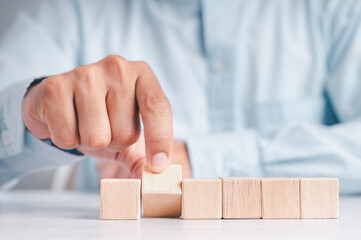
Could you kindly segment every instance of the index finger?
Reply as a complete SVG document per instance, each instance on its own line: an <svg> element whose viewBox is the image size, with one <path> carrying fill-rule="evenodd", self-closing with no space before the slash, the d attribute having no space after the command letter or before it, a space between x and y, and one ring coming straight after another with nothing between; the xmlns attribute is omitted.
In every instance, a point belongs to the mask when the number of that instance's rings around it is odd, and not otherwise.
<svg viewBox="0 0 361 240"><path fill-rule="evenodd" d="M173 145L173 134L172 113L171 106L157 79L148 65L142 62L135 62L134 65L137 69L138 73L135 92L136 92L136 98L144 127L144 132L146 151L146 158L148 167L155 172L160 172L164 170L168 167Z"/></svg>

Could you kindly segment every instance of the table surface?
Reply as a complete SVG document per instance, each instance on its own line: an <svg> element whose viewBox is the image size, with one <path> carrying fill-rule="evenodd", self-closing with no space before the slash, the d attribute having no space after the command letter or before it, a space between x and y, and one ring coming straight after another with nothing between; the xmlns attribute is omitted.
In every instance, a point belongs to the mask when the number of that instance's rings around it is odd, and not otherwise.
<svg viewBox="0 0 361 240"><path fill-rule="evenodd" d="M143 218L139 220L99 220L99 195L93 194L68 192L64 193L57 193L46 191L14 191L0 193L0 239L97 239L198 239L220 239L224 238L253 239L361 239L361 196L347 197L340 197L340 219L280 220L247 220L243 219L237 220L195 220Z"/></svg>

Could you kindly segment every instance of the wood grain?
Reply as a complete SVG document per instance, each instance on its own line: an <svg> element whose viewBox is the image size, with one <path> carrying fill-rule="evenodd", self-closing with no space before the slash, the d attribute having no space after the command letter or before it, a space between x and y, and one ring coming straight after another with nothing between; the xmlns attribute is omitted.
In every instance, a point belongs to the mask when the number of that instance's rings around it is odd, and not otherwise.
<svg viewBox="0 0 361 240"><path fill-rule="evenodd" d="M236 177L232 178L222 178L222 214L224 219L231 218L261 218L261 194L260 179L254 178L239 178Z"/></svg>
<svg viewBox="0 0 361 240"><path fill-rule="evenodd" d="M182 184L182 219L221 219L222 215L222 198L221 179L183 179Z"/></svg>
<svg viewBox="0 0 361 240"><path fill-rule="evenodd" d="M267 178L261 179L262 209L262 218L266 219L270 219L275 218L275 219L282 218L299 218L299 179L289 178Z"/></svg>
<svg viewBox="0 0 361 240"><path fill-rule="evenodd" d="M181 204L182 194L180 193L156 193L152 194L146 194L146 195L143 199L143 204L144 216L147 217L166 217L175 218L180 217L181 213Z"/></svg>
<svg viewBox="0 0 361 240"><path fill-rule="evenodd" d="M339 214L339 180L335 178L300 178L300 218L338 218Z"/></svg>
<svg viewBox="0 0 361 240"><path fill-rule="evenodd" d="M100 185L100 219L140 219L140 179L102 179Z"/></svg>
<svg viewBox="0 0 361 240"><path fill-rule="evenodd" d="M182 174L182 170L181 165L170 165L164 172L160 173L154 173L150 172L146 166L144 166L142 176L142 193L143 211L144 217L179 217L181 213L181 203L182 193L181 188Z"/></svg>

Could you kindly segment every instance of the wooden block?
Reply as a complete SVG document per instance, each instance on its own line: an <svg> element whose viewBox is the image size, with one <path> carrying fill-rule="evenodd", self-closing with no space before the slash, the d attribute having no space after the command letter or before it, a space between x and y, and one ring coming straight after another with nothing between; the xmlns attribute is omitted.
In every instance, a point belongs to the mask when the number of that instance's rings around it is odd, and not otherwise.
<svg viewBox="0 0 361 240"><path fill-rule="evenodd" d="M222 212L223 218L261 218L261 194L260 179L252 178L222 178Z"/></svg>
<svg viewBox="0 0 361 240"><path fill-rule="evenodd" d="M102 179L100 186L100 219L140 219L140 179Z"/></svg>
<svg viewBox="0 0 361 240"><path fill-rule="evenodd" d="M287 178L267 178L261 180L262 218L268 219L277 218L299 218L299 179Z"/></svg>
<svg viewBox="0 0 361 240"><path fill-rule="evenodd" d="M302 178L304 179L300 179L300 218L338 218L339 214L339 180L335 178L312 178L306 179Z"/></svg>
<svg viewBox="0 0 361 240"><path fill-rule="evenodd" d="M182 219L221 219L222 215L222 188L220 179L183 179L182 184Z"/></svg>
<svg viewBox="0 0 361 240"><path fill-rule="evenodd" d="M142 179L142 191L143 211L144 217L179 217L181 213L181 203L182 195L181 188L182 174L182 170L181 165L170 165L164 172L160 173L153 173L148 170L146 166L143 168Z"/></svg>

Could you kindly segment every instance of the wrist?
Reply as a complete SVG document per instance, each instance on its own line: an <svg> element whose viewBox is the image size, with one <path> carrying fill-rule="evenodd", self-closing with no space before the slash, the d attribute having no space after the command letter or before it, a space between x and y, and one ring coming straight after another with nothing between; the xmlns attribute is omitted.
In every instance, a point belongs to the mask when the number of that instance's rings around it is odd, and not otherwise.
<svg viewBox="0 0 361 240"><path fill-rule="evenodd" d="M41 78L37 78L32 81L28 87L24 96L24 99L26 95L27 95L31 88L32 88L40 83L47 78L49 77L39 77Z"/></svg>
<svg viewBox="0 0 361 240"><path fill-rule="evenodd" d="M22 107L21 105L22 113L22 119L26 129L36 137L42 140L50 138L50 134L47 130L46 124L40 120L39 115L38 107L39 103L39 89L41 86L41 82L46 78L40 78L34 80L27 88L26 92L22 101Z"/></svg>

